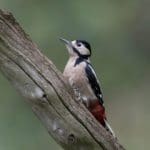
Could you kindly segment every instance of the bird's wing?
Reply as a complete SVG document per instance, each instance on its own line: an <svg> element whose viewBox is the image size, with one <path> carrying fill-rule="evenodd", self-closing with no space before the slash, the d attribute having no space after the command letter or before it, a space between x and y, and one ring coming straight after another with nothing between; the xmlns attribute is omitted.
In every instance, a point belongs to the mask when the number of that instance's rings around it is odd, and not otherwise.
<svg viewBox="0 0 150 150"><path fill-rule="evenodd" d="M92 89L95 94L95 95L99 100L102 105L103 103L103 98L99 83L98 79L97 78L96 74L90 63L87 63L85 70L87 78L88 78L90 85Z"/></svg>

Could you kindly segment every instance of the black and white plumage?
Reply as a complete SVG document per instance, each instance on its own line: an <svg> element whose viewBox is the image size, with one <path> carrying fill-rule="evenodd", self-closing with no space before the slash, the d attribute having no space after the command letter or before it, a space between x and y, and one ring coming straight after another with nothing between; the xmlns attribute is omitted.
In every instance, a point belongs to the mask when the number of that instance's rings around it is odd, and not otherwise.
<svg viewBox="0 0 150 150"><path fill-rule="evenodd" d="M69 59L65 67L63 75L64 75L69 82L70 84L73 88L77 96L82 99L82 100L85 105L89 110L102 125L114 135L113 131L112 130L106 120L105 109L103 103L103 98L98 79L97 78L96 74L90 62L89 58L91 55L91 47L89 43L83 40L75 40L70 42L65 39L59 39L64 42L66 46L69 53Z"/></svg>
<svg viewBox="0 0 150 150"><path fill-rule="evenodd" d="M102 106L103 104L103 98L99 83L98 78L97 80L96 74L92 67L90 63L87 63L85 70L87 78L88 78L90 84L93 91L101 104Z"/></svg>

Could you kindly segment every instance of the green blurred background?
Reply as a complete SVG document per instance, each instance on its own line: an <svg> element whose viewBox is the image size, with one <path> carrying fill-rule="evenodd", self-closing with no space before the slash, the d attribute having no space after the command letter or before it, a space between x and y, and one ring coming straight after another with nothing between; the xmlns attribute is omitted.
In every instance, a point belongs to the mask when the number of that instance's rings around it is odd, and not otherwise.
<svg viewBox="0 0 150 150"><path fill-rule="evenodd" d="M62 44L58 39L60 36L71 40L76 39L85 39L91 43L93 51L92 62L97 72L98 77L101 79L108 119L120 141L128 150L145 150L150 148L149 144L150 138L150 108L149 110L150 102L150 78L150 41L150 1L146 0L128 0L124 1L120 0L76 0L72 1L68 0L47 0L43 1L39 0L0 0L0 8L11 11L25 30L38 45L42 50L42 52L50 58L62 72L63 68L68 58L67 52ZM32 112L30 107L12 87L4 77L0 73L0 150L56 150L62 150L49 135L40 122Z"/></svg>

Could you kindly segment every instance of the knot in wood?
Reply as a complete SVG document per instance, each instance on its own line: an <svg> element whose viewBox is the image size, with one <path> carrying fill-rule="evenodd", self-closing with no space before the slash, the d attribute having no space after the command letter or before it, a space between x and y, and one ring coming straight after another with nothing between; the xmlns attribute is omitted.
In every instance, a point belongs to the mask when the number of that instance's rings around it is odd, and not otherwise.
<svg viewBox="0 0 150 150"><path fill-rule="evenodd" d="M73 143L75 142L75 135L74 134L70 134L68 137L68 142L72 144Z"/></svg>

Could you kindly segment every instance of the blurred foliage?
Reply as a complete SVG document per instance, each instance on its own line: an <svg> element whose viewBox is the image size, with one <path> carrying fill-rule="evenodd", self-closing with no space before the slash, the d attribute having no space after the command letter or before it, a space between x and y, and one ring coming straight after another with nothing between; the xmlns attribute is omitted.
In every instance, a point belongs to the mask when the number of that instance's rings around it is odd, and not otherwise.
<svg viewBox="0 0 150 150"><path fill-rule="evenodd" d="M98 76L101 80L104 94L106 108L109 122L115 131L121 142L127 149L134 150L143 150L149 148L149 135L150 125L149 112L150 100L149 91L150 87L149 83L150 67L150 41L149 43L150 35L150 19L149 15L150 11L149 7L150 2L147 0L132 0L120 1L116 0L112 1L96 0L78 0L74 1L64 0L63 1L57 0L47 0L43 1L39 0L11 0L0 0L0 8L11 11L25 30L38 45L42 50L55 64L62 72L68 57L64 45L61 44L58 39L60 36L71 40L76 39L85 39L91 43L93 51L92 62L96 70ZM0 74L0 121L0 150L27 150L41 150L43 149L48 150L61 149L49 135L33 113L30 108L10 85L6 79Z"/></svg>

